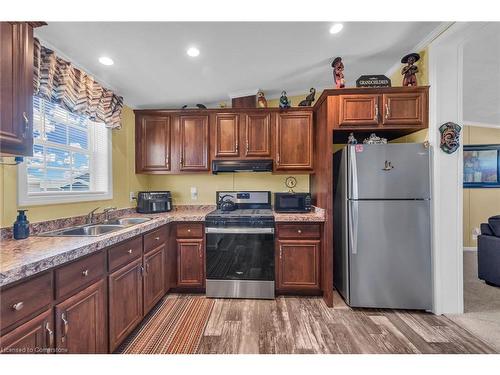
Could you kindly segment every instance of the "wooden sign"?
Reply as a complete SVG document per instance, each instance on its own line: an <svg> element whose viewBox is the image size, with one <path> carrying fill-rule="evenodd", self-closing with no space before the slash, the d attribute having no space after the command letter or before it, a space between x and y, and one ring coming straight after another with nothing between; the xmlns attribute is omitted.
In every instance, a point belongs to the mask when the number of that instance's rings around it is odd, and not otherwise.
<svg viewBox="0 0 500 375"><path fill-rule="evenodd" d="M364 75L360 77L359 77L356 82L356 87L391 87L391 80L387 77L384 75Z"/></svg>

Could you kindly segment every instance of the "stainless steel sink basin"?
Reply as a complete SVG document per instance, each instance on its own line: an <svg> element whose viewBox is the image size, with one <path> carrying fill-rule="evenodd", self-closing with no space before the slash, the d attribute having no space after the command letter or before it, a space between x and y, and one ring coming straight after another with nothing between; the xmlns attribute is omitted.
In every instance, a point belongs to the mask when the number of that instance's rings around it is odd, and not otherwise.
<svg viewBox="0 0 500 375"><path fill-rule="evenodd" d="M88 237L97 236L116 231L126 228L128 226L122 225L98 224L93 224L95 225L90 225L68 228L51 232L40 234L40 236L52 237L53 236L76 236L74 237L83 236Z"/></svg>
<svg viewBox="0 0 500 375"><path fill-rule="evenodd" d="M143 223L151 220L151 218L150 218L130 217L128 218L122 218L114 220L108 221L107 224L125 225L129 226L130 225L134 225Z"/></svg>

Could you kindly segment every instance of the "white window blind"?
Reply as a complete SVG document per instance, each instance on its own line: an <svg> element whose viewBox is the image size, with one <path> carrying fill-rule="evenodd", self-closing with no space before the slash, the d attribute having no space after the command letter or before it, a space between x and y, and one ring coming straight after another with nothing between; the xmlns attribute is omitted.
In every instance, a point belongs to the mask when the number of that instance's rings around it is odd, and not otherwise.
<svg viewBox="0 0 500 375"><path fill-rule="evenodd" d="M20 166L18 203L22 206L36 204L63 203L107 199L112 198L111 160L111 134L104 124L91 121L85 116L71 113L62 107L34 95L33 104L33 157L29 158Z"/></svg>

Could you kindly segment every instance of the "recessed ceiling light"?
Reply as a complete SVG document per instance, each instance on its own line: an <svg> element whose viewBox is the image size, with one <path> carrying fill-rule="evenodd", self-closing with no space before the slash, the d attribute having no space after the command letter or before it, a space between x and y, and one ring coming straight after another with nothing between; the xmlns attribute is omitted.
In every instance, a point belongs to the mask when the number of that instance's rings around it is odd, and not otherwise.
<svg viewBox="0 0 500 375"><path fill-rule="evenodd" d="M189 47L187 51L188 56L192 57L196 57L199 56L200 52L198 48L194 47Z"/></svg>
<svg viewBox="0 0 500 375"><path fill-rule="evenodd" d="M341 23L336 23L332 25L329 31L331 34L335 34L340 32L343 28L343 24Z"/></svg>
<svg viewBox="0 0 500 375"><path fill-rule="evenodd" d="M104 65L109 66L114 64L114 62L111 58L104 56L102 56L98 59L100 63Z"/></svg>

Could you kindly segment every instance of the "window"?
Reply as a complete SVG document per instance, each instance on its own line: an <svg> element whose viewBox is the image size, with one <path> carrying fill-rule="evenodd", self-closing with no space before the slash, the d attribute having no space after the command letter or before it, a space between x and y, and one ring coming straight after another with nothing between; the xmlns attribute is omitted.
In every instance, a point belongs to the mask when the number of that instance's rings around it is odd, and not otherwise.
<svg viewBox="0 0 500 375"><path fill-rule="evenodd" d="M27 158L19 170L19 187L18 202L20 206L55 203L63 203L107 199L112 199L111 156L111 134L104 124L91 121L85 116L72 113L60 106L34 95L33 104L33 157Z"/></svg>

